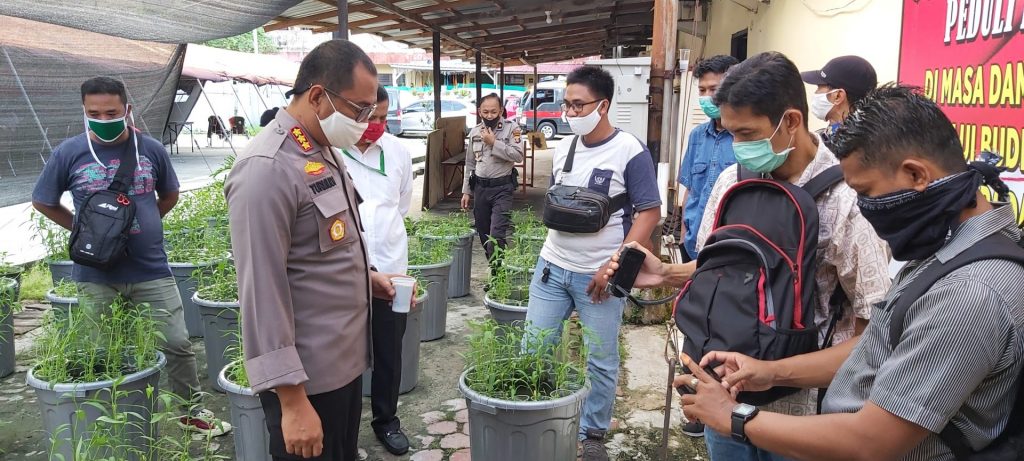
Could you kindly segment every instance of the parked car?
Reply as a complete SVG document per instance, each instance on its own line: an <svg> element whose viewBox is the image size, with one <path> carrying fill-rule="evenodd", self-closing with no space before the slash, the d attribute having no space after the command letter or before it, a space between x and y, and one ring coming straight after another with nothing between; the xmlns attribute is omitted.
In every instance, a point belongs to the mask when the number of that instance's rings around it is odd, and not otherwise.
<svg viewBox="0 0 1024 461"><path fill-rule="evenodd" d="M411 92L397 89L398 88L386 88L389 98L389 105L387 119L387 131L396 136L402 134L402 108L411 103L415 98Z"/></svg>
<svg viewBox="0 0 1024 461"><path fill-rule="evenodd" d="M402 108L400 112L401 125L399 133L404 135L416 133L425 134L434 130L434 102L431 98L417 101ZM466 118L466 131L476 125L475 115L471 113L472 104L454 100L441 100L442 117L453 117L462 116Z"/></svg>

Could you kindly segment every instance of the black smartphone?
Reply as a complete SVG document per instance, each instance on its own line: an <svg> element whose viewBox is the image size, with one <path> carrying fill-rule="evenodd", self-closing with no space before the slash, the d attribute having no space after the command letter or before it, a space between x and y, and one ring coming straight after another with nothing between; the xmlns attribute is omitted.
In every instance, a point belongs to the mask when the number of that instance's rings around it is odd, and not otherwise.
<svg viewBox="0 0 1024 461"><path fill-rule="evenodd" d="M610 294L617 297L626 297L631 291L645 259L645 253L638 249L626 247L620 253L618 263L619 267L609 285Z"/></svg>
<svg viewBox="0 0 1024 461"><path fill-rule="evenodd" d="M692 394L696 393L696 390L690 387L688 383L686 383L676 388L679 395ZM721 382L721 377L716 373L712 364L710 364L702 369L718 382ZM687 374L690 372L683 366L680 374Z"/></svg>

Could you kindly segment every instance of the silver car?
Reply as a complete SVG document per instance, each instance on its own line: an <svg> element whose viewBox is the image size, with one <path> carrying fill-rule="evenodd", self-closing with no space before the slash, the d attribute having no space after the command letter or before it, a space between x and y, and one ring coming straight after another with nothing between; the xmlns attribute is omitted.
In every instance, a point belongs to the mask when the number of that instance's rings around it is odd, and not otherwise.
<svg viewBox="0 0 1024 461"><path fill-rule="evenodd" d="M397 116L401 119L400 135L417 134L426 134L434 130L434 100L423 99L412 103L401 109ZM441 100L442 117L453 117L462 116L466 117L466 130L476 125L476 118L472 111L473 107L470 103L454 100Z"/></svg>

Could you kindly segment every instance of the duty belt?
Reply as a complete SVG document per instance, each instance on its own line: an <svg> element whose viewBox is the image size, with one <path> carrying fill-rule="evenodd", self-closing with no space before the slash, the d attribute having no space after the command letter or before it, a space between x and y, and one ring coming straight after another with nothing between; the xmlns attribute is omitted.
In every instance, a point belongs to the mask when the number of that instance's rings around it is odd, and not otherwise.
<svg viewBox="0 0 1024 461"><path fill-rule="evenodd" d="M483 187L491 187L500 186L508 184L513 183L514 179L512 174L504 176L495 178L485 178L477 176L475 181L479 185Z"/></svg>

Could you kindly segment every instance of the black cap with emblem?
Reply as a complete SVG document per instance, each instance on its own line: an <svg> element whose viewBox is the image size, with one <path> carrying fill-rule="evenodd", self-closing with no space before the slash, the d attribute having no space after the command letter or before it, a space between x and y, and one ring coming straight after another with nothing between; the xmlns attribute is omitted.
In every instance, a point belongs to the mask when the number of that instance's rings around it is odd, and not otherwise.
<svg viewBox="0 0 1024 461"><path fill-rule="evenodd" d="M872 65L860 56L840 56L831 60L819 70L806 71L801 73L803 81L813 85L827 85L834 89L843 89L848 93L850 101L854 102L862 98L877 86L877 75Z"/></svg>

